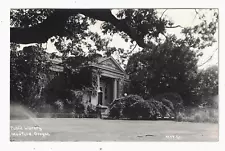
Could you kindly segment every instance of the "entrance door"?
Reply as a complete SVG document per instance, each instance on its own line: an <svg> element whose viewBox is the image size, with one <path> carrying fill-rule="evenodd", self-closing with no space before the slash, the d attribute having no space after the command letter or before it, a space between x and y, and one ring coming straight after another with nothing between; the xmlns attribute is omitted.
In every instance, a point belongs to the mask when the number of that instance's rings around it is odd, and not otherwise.
<svg viewBox="0 0 225 151"><path fill-rule="evenodd" d="M103 81L100 83L100 87L102 88L103 95L102 93L102 105L108 106L112 101L112 87L111 89L112 85L110 82L111 81Z"/></svg>
<svg viewBox="0 0 225 151"><path fill-rule="evenodd" d="M100 86L103 93L102 94L102 105L108 106L112 101L113 99L113 85L112 81L113 82L111 78L106 77L102 77L100 82Z"/></svg>
<svg viewBox="0 0 225 151"><path fill-rule="evenodd" d="M106 105L107 103L106 104L107 98L107 88L106 83L102 81L100 84L100 87L102 91L102 105Z"/></svg>

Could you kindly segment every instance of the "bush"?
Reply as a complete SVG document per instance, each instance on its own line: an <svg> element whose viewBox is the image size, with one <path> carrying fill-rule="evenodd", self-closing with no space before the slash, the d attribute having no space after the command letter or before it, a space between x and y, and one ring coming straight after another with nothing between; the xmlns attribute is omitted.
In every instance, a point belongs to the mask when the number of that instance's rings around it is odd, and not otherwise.
<svg viewBox="0 0 225 151"><path fill-rule="evenodd" d="M143 98L137 95L130 95L126 97L125 96L124 100L120 100L123 101L122 104L123 105L122 108L122 115L127 118L132 119L136 119L140 116L142 115L145 110L145 107L148 105L144 102Z"/></svg>
<svg viewBox="0 0 225 151"><path fill-rule="evenodd" d="M122 101L118 99L119 100L115 100L111 106L109 110L109 116L110 118L114 118L118 119L122 117L122 112L121 114L122 108Z"/></svg>
<svg viewBox="0 0 225 151"><path fill-rule="evenodd" d="M71 109L73 113L74 112L78 114L80 114L84 113L85 107L82 101L83 96L83 92L79 90L69 90L69 96L68 98L70 99L66 99L67 108L67 112L71 112Z"/></svg>
<svg viewBox="0 0 225 151"><path fill-rule="evenodd" d="M214 123L218 123L218 111L217 109L203 108L204 109L196 108L188 108L184 110L186 111L184 112L179 112L177 115L176 120L180 122L198 122L196 123L200 122L204 123L205 122Z"/></svg>
<svg viewBox="0 0 225 151"><path fill-rule="evenodd" d="M53 105L48 104L44 104L42 105L38 108L39 109L35 111L38 113L47 113L56 112L57 111L54 107Z"/></svg>
<svg viewBox="0 0 225 151"><path fill-rule="evenodd" d="M149 107L150 111L150 115L152 115L152 118L156 118L158 116L164 117L167 116L169 117L174 116L173 113L173 111L167 106L161 102L157 101L158 100L150 99L152 100L148 100L148 101L150 105Z"/></svg>
<svg viewBox="0 0 225 151"><path fill-rule="evenodd" d="M201 122L201 116L198 114L197 113L194 117L194 121L197 122Z"/></svg>
<svg viewBox="0 0 225 151"><path fill-rule="evenodd" d="M173 111L174 111L174 105L173 104L170 100L163 98L161 100L162 103ZM157 101L158 101L158 100L157 99Z"/></svg>
<svg viewBox="0 0 225 151"><path fill-rule="evenodd" d="M141 100L142 102L144 101L143 98L137 95L127 95L129 96L119 98L113 101L110 106L109 117L114 118L129 118L133 119L134 118L138 118L138 111L140 111L140 104Z"/></svg>
<svg viewBox="0 0 225 151"><path fill-rule="evenodd" d="M166 106L172 110L174 114L175 114L182 111L184 109L183 100L179 94L175 93L166 93L158 95L154 98L158 101L161 102Z"/></svg>
<svg viewBox="0 0 225 151"><path fill-rule="evenodd" d="M141 97L136 95L128 95L128 96L116 99L110 106L109 117L114 118L118 118L139 119L156 119L157 116L171 116L172 114L172 110L161 102L157 101L153 99L149 100L145 100Z"/></svg>
<svg viewBox="0 0 225 151"><path fill-rule="evenodd" d="M97 117L97 113L98 115L96 108L96 106L95 106L90 103L90 104L87 105L84 112L85 112L85 116L89 118L92 118Z"/></svg>
<svg viewBox="0 0 225 151"><path fill-rule="evenodd" d="M176 119L178 122L185 121L185 117L184 113L179 112L178 114L177 112L177 115Z"/></svg>
<svg viewBox="0 0 225 151"><path fill-rule="evenodd" d="M149 105L142 99L143 100L138 100L138 101L128 106L125 106L125 108L123 108L122 112L123 116L124 116L130 119L137 119L139 118L144 119L149 118Z"/></svg>
<svg viewBox="0 0 225 151"><path fill-rule="evenodd" d="M55 107L56 106L58 111L61 112L65 111L64 110L64 104L62 100L58 99L55 103Z"/></svg>

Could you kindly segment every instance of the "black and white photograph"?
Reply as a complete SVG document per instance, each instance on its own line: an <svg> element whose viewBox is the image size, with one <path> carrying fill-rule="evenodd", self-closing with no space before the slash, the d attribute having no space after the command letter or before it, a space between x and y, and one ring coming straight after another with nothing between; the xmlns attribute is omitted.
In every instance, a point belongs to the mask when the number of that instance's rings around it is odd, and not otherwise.
<svg viewBox="0 0 225 151"><path fill-rule="evenodd" d="M28 142L32 141L43 142L150 142L219 142L219 136L219 23L219 8L137 8L112 9L36 8L10 8L10 131L9 142Z"/></svg>

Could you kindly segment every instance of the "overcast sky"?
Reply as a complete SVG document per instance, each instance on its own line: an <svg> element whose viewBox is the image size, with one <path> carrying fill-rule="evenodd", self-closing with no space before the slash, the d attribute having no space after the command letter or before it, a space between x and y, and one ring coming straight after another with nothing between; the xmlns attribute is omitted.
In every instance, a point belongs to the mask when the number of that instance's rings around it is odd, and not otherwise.
<svg viewBox="0 0 225 151"><path fill-rule="evenodd" d="M175 24L178 24L182 26L183 27L188 27L193 26L197 24L199 24L200 20L196 16L195 10L193 9L168 9L165 13L169 19L173 20ZM199 60L199 64L201 64L205 62L207 60L213 55L212 59L203 66L201 67L204 68L205 68L211 65L217 64L218 62L218 52L220 52L215 50L218 48L218 43L217 41L212 47L205 48L203 51L202 49L202 51L204 55ZM168 29L167 31L171 33L176 33L177 36L180 37L180 28L175 28L177 29ZM206 13L209 11L203 11L209 21L212 20L212 13ZM215 39L218 41L218 30L217 31L215 35Z"/></svg>

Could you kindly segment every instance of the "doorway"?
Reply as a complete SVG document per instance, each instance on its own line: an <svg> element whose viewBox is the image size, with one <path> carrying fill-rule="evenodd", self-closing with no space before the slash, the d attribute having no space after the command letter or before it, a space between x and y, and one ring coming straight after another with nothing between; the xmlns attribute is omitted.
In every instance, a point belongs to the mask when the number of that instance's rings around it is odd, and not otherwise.
<svg viewBox="0 0 225 151"><path fill-rule="evenodd" d="M111 78L105 77L101 77L100 83L100 87L102 91L102 105L107 106L109 106L110 102L111 103L113 99L113 83Z"/></svg>

